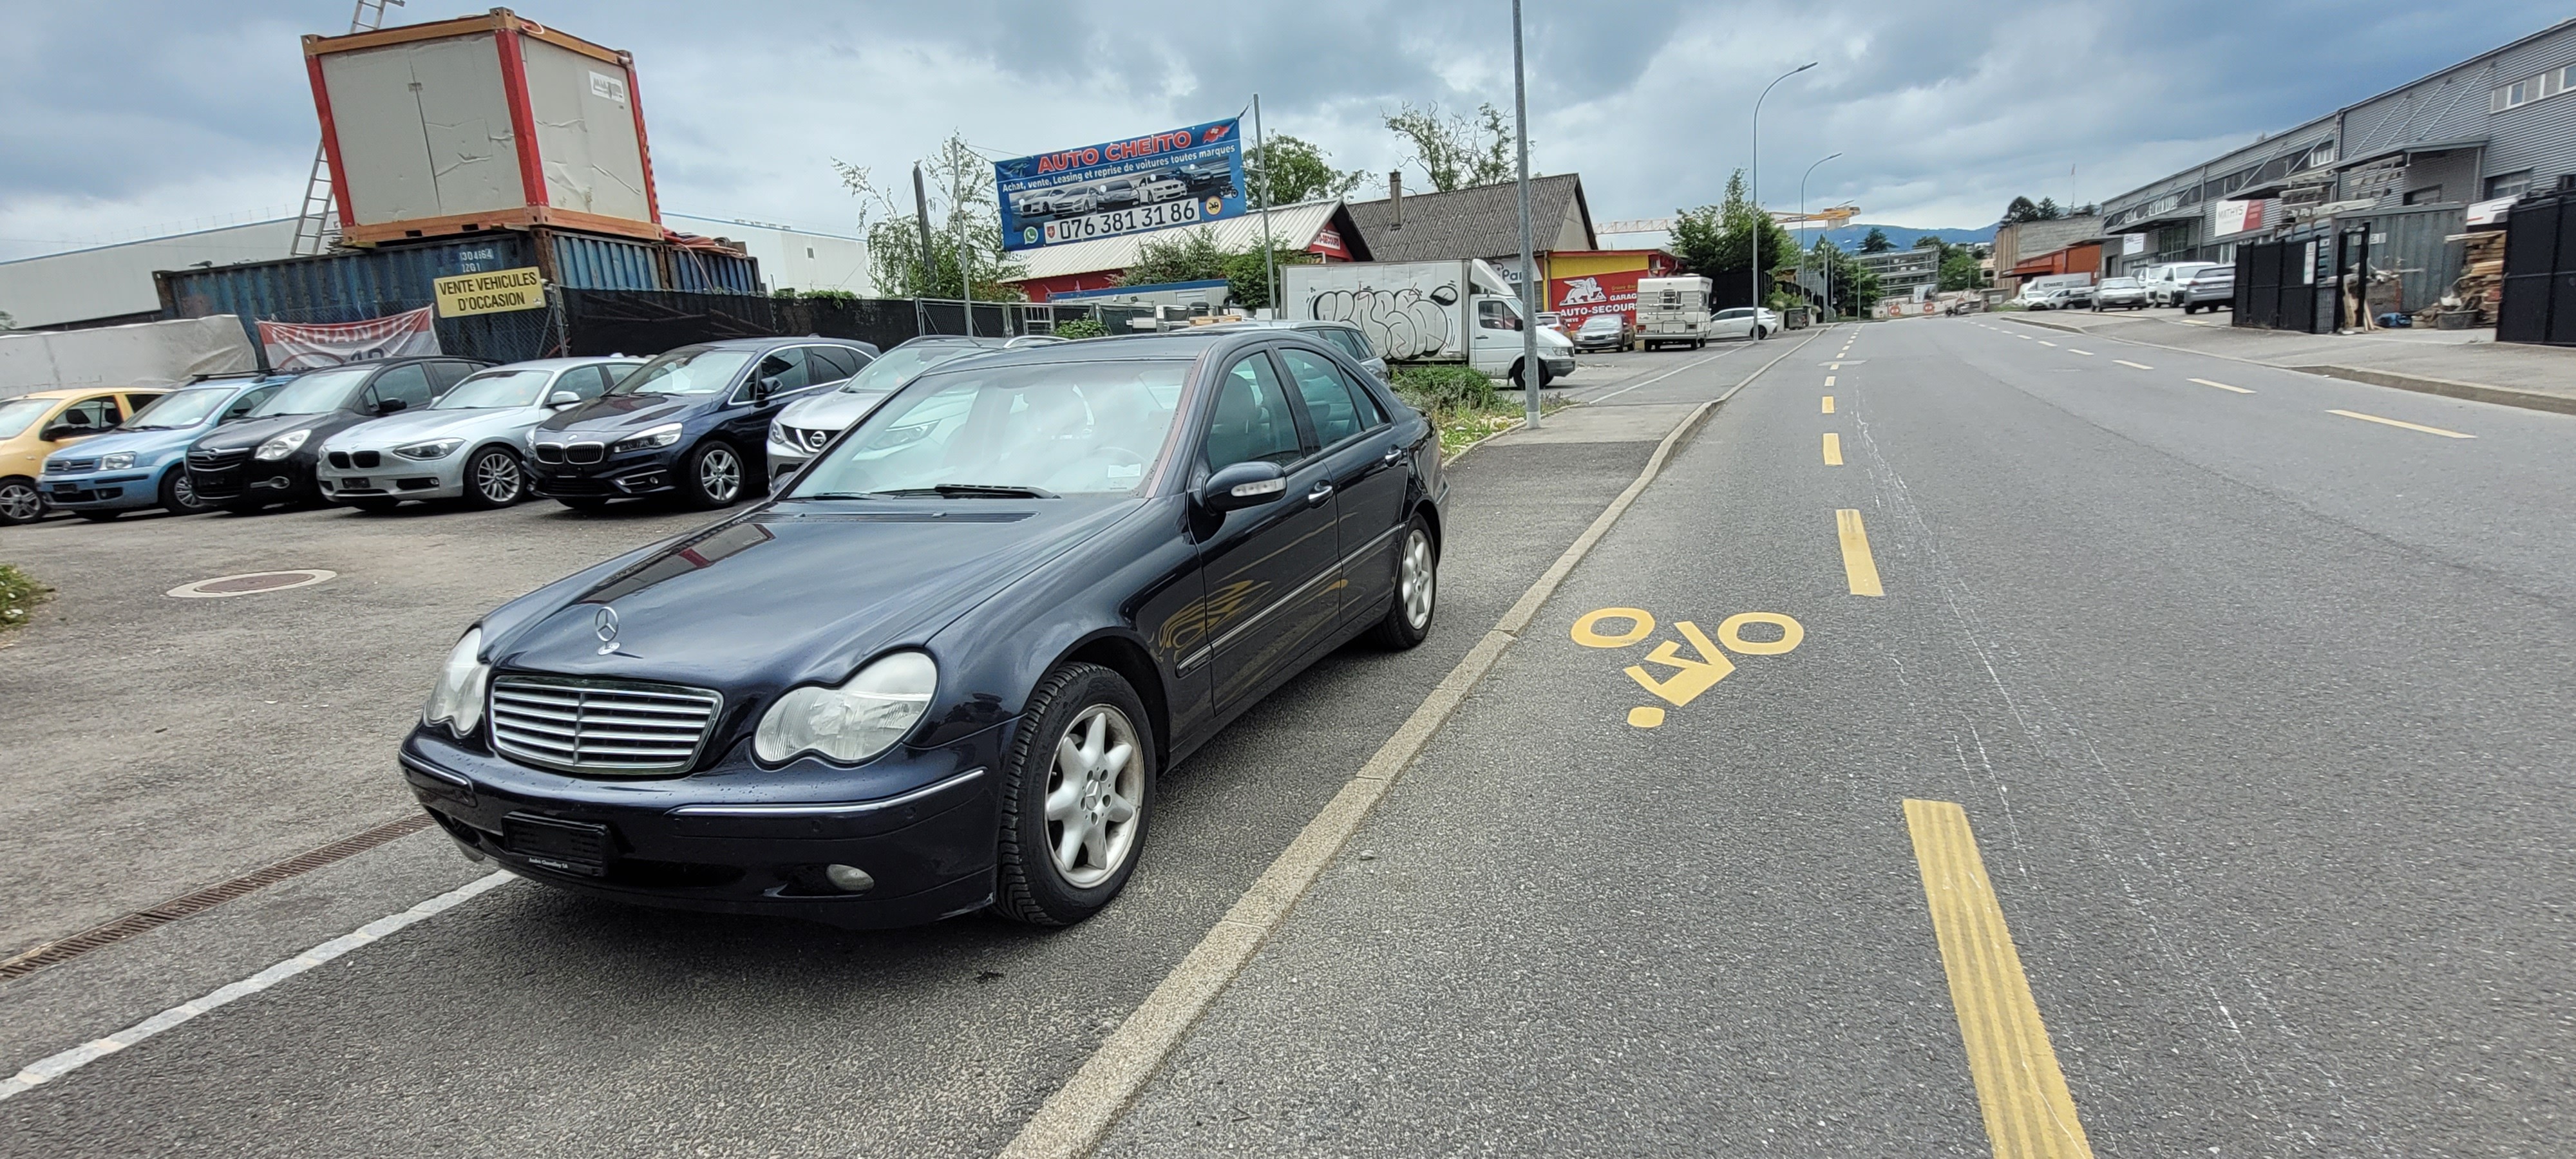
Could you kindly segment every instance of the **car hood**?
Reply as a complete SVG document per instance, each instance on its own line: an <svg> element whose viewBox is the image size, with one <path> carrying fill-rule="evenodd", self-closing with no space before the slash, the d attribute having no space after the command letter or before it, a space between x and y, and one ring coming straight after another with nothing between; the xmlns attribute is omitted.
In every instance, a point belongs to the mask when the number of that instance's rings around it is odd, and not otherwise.
<svg viewBox="0 0 2576 1159"><path fill-rule="evenodd" d="M958 615L1134 512L1143 501L1122 499L805 501L770 505L531 594L487 617L487 656L498 669L669 682L724 691L730 700L763 697L807 681L837 683L887 647L922 643ZM600 607L615 611L615 651L603 651Z"/></svg>
<svg viewBox="0 0 2576 1159"><path fill-rule="evenodd" d="M639 394L603 396L554 414L538 425L538 431L604 436L621 435L671 421L684 420L720 402L723 395L686 395L682 396Z"/></svg>
<svg viewBox="0 0 2576 1159"><path fill-rule="evenodd" d="M220 426L196 441L196 445L212 449L254 448L272 438L299 429L317 429L325 440L332 432L344 428L361 417L344 412L330 412L321 414L287 415L248 419ZM304 451L318 450L318 444L308 438Z"/></svg>
<svg viewBox="0 0 2576 1159"><path fill-rule="evenodd" d="M1572 348L1572 341L1560 333L1550 328L1538 327L1537 332L1540 347L1563 350Z"/></svg>
<svg viewBox="0 0 2576 1159"><path fill-rule="evenodd" d="M328 439L329 450L383 450L439 438L477 438L535 424L546 413L522 407L411 411L364 422Z"/></svg>
<svg viewBox="0 0 2576 1159"><path fill-rule="evenodd" d="M836 431L847 429L872 410L892 392L884 391L848 392L839 390L830 390L797 401L784 408L776 418L775 423L797 428Z"/></svg>
<svg viewBox="0 0 2576 1159"><path fill-rule="evenodd" d="M111 453L131 453L142 459L182 449L209 429L205 424L186 428L141 430L118 430L84 439L48 454L47 458L66 457L92 458Z"/></svg>

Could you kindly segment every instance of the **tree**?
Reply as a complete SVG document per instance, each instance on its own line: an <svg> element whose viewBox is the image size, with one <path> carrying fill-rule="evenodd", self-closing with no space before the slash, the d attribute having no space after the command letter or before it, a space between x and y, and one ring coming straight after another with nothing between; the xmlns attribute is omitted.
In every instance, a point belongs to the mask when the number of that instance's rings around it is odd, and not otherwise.
<svg viewBox="0 0 2576 1159"><path fill-rule="evenodd" d="M1979 289L1983 287L1983 272L1979 258L1964 247L1947 247L1939 267L1938 288L1943 291Z"/></svg>
<svg viewBox="0 0 2576 1159"><path fill-rule="evenodd" d="M1911 248L1918 249L1936 249L1946 252L1950 247L1937 235L1927 234L1917 238Z"/></svg>
<svg viewBox="0 0 2576 1159"><path fill-rule="evenodd" d="M1362 171L1336 171L1327 162L1327 153L1314 144L1283 134L1250 151L1247 176L1249 205L1259 209L1263 204L1282 205L1346 195L1367 177Z"/></svg>
<svg viewBox="0 0 2576 1159"><path fill-rule="evenodd" d="M1877 276L1829 240L1820 238L1813 249L1811 262L1827 271L1827 287L1831 303L1843 312L1856 313L1868 310L1883 294Z"/></svg>
<svg viewBox="0 0 2576 1159"><path fill-rule="evenodd" d="M872 276L877 292L902 297L959 298L964 284L960 262L961 251L973 277L973 296L978 300L1016 299L1023 296L1017 287L1003 284L1025 270L1004 248L991 165L954 133L933 156L920 160L932 219L929 259L925 264L918 220L909 199L873 182L870 170L835 159L832 163L846 189L860 201L859 226L868 243Z"/></svg>
<svg viewBox="0 0 2576 1159"><path fill-rule="evenodd" d="M2009 204L2002 218L2002 223L2008 225L2058 219L2065 216L2065 211L2051 199L2045 198L2035 203L2025 196L2017 196Z"/></svg>
<svg viewBox="0 0 2576 1159"><path fill-rule="evenodd" d="M1384 116L1385 127L1406 140L1413 150L1412 161L1424 169L1435 192L1497 184L1513 178L1517 172L1516 140L1503 114L1489 102L1479 105L1477 122L1456 114L1443 119L1435 102L1418 110L1408 101L1398 113Z"/></svg>
<svg viewBox="0 0 2576 1159"><path fill-rule="evenodd" d="M1889 251L1895 248L1893 243L1881 228L1872 227L1860 242L1860 251L1864 253L1876 253Z"/></svg>
<svg viewBox="0 0 2576 1159"><path fill-rule="evenodd" d="M1775 271L1798 250L1795 238L1766 213L1753 208L1746 193L1744 173L1740 169L1729 177L1723 203L1678 211L1671 235L1673 250L1688 272L1716 279L1729 276L1742 279L1756 259L1762 271ZM1766 291L1765 301L1776 295Z"/></svg>

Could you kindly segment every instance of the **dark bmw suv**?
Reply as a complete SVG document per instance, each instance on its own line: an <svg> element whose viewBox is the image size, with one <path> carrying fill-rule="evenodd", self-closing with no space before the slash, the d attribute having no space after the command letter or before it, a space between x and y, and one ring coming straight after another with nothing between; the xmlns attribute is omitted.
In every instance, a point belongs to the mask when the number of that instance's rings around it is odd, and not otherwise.
<svg viewBox="0 0 2576 1159"><path fill-rule="evenodd" d="M467 376L492 363L453 357L405 357L331 367L303 374L272 395L245 419L219 427L191 445L186 456L190 481L201 503L244 514L272 504L317 502L316 468L322 445L339 431L387 414L424 408Z"/></svg>
<svg viewBox="0 0 2576 1159"><path fill-rule="evenodd" d="M555 414L531 432L531 490L577 509L593 510L623 496L672 495L696 509L722 508L766 489L765 447L773 418L789 403L850 378L880 353L872 343L810 337L734 339L678 347L631 372L598 398Z"/></svg>

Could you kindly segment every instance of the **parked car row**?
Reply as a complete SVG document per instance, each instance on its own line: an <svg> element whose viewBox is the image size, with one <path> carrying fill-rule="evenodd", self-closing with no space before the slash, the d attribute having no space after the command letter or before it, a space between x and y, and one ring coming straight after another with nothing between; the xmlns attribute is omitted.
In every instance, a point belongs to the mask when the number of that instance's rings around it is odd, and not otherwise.
<svg viewBox="0 0 2576 1159"><path fill-rule="evenodd" d="M1080 216L1105 210L1154 204L1233 187L1233 173L1228 166L1194 163L1079 184L1066 184L1018 191L1011 195L1013 215L1025 223L1051 218Z"/></svg>

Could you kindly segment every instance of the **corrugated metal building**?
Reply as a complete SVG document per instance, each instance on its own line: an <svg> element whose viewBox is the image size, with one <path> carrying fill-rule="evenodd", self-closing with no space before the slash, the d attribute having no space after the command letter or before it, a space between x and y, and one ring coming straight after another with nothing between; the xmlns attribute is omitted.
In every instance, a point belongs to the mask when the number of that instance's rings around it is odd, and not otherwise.
<svg viewBox="0 0 2576 1159"><path fill-rule="evenodd" d="M2373 203L2339 215L2348 221L2377 214L2390 222L2365 225L2372 235L2457 232L2417 208L2448 207L2456 214L2471 204L2555 187L2576 172L2576 19L2572 19L2103 202L2105 233L2117 240L2105 250L2110 273L2121 274L2152 263L2187 259L2229 261L2237 241L2268 236L2304 206L2356 201ZM2450 281L2439 263L2457 258L2457 247L2424 249L2407 245L2409 309L2422 290ZM2249 230L2241 213L2222 211L2221 202L2277 200L2277 211L2255 217Z"/></svg>

